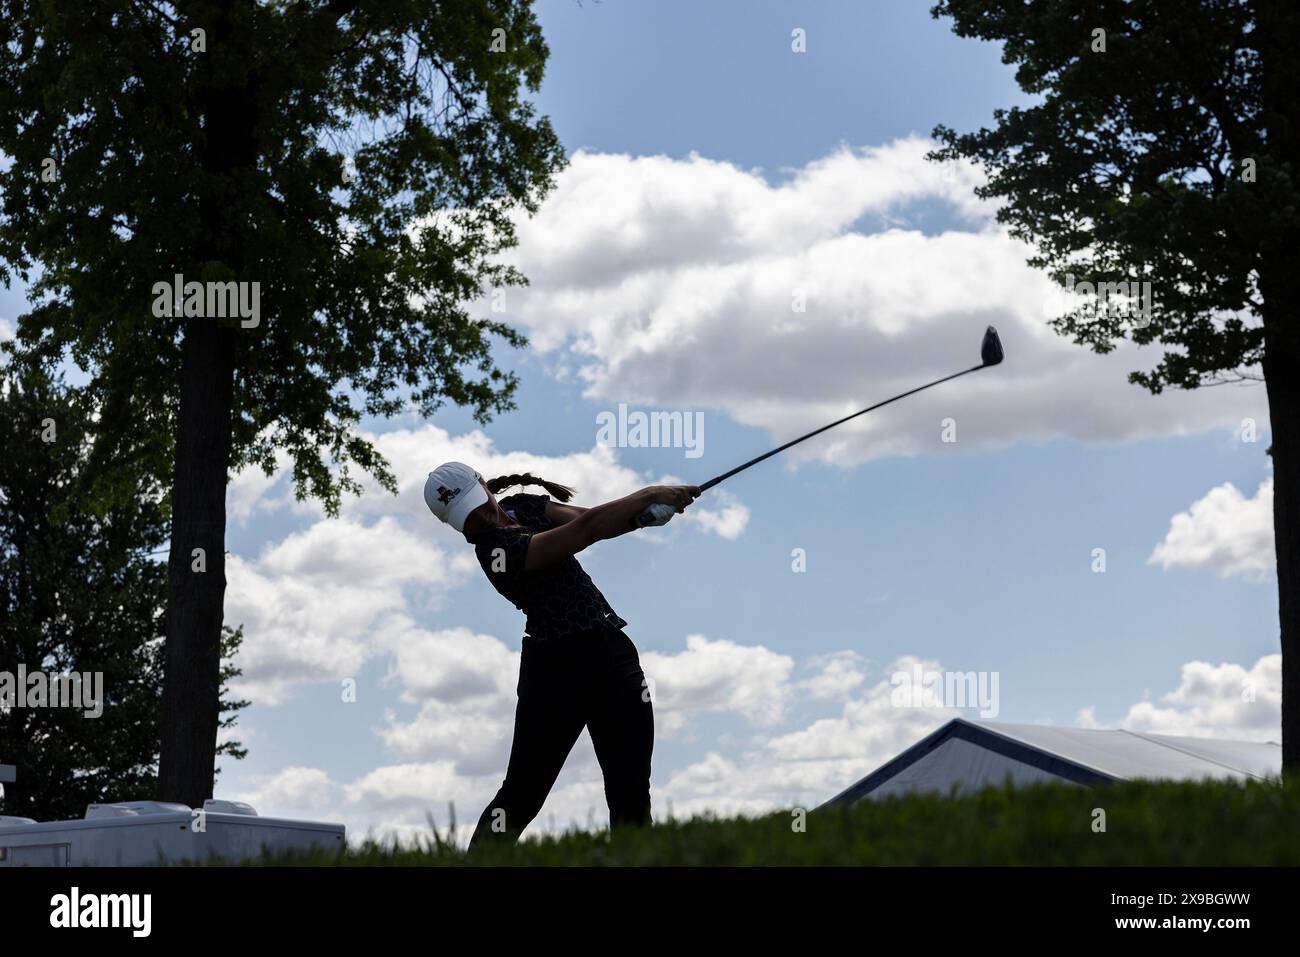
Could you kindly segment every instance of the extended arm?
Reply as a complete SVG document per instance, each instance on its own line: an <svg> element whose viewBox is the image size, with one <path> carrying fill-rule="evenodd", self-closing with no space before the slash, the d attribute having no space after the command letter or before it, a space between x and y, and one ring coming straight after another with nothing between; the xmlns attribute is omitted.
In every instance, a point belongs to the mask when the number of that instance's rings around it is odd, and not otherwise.
<svg viewBox="0 0 1300 957"><path fill-rule="evenodd" d="M553 525L558 526L564 525L572 521L590 510L584 507L560 503L549 500L546 504L546 517Z"/></svg>
<svg viewBox="0 0 1300 957"><path fill-rule="evenodd" d="M532 535L524 565L527 570L542 568L575 554L598 541L614 538L638 529L637 518L650 504L667 504L682 512L700 492L695 486L651 486L621 498L589 509L585 509L561 526ZM551 508L554 502L546 509L549 517Z"/></svg>

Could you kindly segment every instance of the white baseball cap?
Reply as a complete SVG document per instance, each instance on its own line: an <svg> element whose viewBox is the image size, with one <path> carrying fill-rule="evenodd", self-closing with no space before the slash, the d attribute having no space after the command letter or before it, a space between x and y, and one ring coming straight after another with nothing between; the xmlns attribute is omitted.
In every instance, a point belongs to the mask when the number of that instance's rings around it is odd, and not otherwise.
<svg viewBox="0 0 1300 957"><path fill-rule="evenodd" d="M430 510L438 518L462 533L466 519L472 511L488 501L488 494L480 482L482 476L474 469L460 462L448 462L439 466L429 474L424 487L424 499Z"/></svg>

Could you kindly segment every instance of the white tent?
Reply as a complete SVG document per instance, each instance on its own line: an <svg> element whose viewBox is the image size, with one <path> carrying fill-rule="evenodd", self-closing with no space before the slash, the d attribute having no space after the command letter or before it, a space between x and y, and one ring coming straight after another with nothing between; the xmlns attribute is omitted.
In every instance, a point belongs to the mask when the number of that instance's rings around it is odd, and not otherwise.
<svg viewBox="0 0 1300 957"><path fill-rule="evenodd" d="M860 801L915 792L966 793L993 786L1065 781L1086 786L1119 780L1144 779L1263 778L1281 774L1280 744L1150 734L1121 730L1096 730L968 721L960 718L950 721L827 802L827 806L851 805Z"/></svg>
<svg viewBox="0 0 1300 957"><path fill-rule="evenodd" d="M0 815L0 868L28 866L143 866L205 861L214 856L231 863L257 857L264 850L274 853L318 848L329 851L344 847L346 835L344 825L260 817L254 808L242 802L208 799L200 813L183 804L151 801L139 801L88 805L83 819L39 823L31 818Z"/></svg>

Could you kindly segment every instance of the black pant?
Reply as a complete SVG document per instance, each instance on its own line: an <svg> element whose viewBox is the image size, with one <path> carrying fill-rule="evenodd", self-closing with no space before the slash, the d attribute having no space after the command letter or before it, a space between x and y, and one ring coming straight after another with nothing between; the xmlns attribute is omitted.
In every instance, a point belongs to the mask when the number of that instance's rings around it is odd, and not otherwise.
<svg viewBox="0 0 1300 957"><path fill-rule="evenodd" d="M620 629L561 639L542 639L524 636L513 742L504 784L479 819L470 846L499 837L514 840L537 815L583 727L587 726L603 775L612 828L650 822L649 784L654 733L652 704L634 644Z"/></svg>

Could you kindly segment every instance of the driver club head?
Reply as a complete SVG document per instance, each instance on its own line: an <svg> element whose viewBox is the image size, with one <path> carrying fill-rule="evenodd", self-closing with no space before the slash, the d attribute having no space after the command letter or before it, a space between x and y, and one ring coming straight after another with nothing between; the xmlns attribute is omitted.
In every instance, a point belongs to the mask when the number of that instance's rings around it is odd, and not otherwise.
<svg viewBox="0 0 1300 957"><path fill-rule="evenodd" d="M990 325L984 335L981 347L981 358L984 366L992 366L1001 363L1004 357L1003 349L996 329Z"/></svg>

